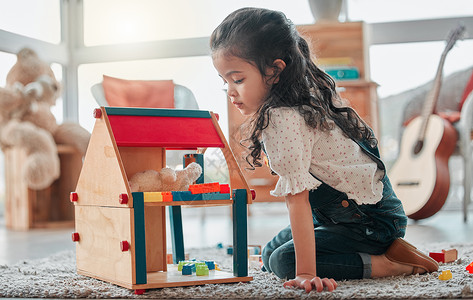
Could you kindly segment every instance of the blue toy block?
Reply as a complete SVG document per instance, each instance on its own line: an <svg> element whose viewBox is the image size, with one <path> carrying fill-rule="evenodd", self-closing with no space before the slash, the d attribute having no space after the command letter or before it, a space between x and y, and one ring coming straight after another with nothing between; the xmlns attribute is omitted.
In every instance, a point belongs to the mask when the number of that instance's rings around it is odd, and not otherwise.
<svg viewBox="0 0 473 300"><path fill-rule="evenodd" d="M172 191L173 201L193 201L202 200L202 196L199 194L192 194L191 191Z"/></svg>
<svg viewBox="0 0 473 300"><path fill-rule="evenodd" d="M230 199L230 194L212 193L204 193L206 194L201 194L202 196L202 200L225 200Z"/></svg>
<svg viewBox="0 0 473 300"><path fill-rule="evenodd" d="M205 263L207 266L209 270L213 270L215 269L215 265L214 261L205 261Z"/></svg>
<svg viewBox="0 0 473 300"><path fill-rule="evenodd" d="M182 275L192 275L193 271L191 267L195 265L187 264L183 266L182 271Z"/></svg>

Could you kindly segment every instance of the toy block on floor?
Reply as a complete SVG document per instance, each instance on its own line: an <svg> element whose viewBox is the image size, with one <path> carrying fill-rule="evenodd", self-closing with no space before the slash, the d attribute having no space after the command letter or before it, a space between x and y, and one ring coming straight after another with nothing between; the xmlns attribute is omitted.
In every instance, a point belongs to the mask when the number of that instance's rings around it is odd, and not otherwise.
<svg viewBox="0 0 473 300"><path fill-rule="evenodd" d="M212 112L193 110L102 107L94 112L96 120L75 191L70 196L75 208L75 228L73 239L76 244L77 273L106 281L138 291L145 289L217 283L242 282L253 280L248 276L247 237L247 204L252 203L252 194L244 177ZM196 278L181 275L168 261L166 238L166 205L169 209L174 261L184 257L184 251L181 206L210 206L223 204L232 205L233 229L235 252L233 273L218 271ZM166 191L157 193L131 192L128 179L136 173L151 169L160 170L166 166L166 149L195 150L210 147L220 148L228 165L230 184L226 193L221 193L222 188L219 183L211 184L213 190L219 188L216 192L193 195L191 191L183 192ZM188 154L185 159L203 164L203 154ZM193 197L201 197L196 202Z"/></svg>
<svg viewBox="0 0 473 300"><path fill-rule="evenodd" d="M458 251L455 249L451 249L447 250L442 250L442 252L444 255L444 262L447 263L456 261L458 257Z"/></svg>
<svg viewBox="0 0 473 300"><path fill-rule="evenodd" d="M466 269L469 273L473 273L473 262L471 263L467 266L466 265Z"/></svg>
<svg viewBox="0 0 473 300"><path fill-rule="evenodd" d="M456 249L453 249L445 250L443 248L442 252L431 252L430 251L429 256L435 260L440 263L446 263L453 262L457 259L458 255L458 253Z"/></svg>

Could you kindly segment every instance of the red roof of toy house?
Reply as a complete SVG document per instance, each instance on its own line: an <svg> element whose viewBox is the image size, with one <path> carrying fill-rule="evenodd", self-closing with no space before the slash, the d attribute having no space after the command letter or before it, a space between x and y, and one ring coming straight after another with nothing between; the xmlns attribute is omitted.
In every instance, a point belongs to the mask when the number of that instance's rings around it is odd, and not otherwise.
<svg viewBox="0 0 473 300"><path fill-rule="evenodd" d="M209 111L172 109L140 108L106 107L105 108L117 146L132 147L158 147L180 149L194 149L202 147L218 147L223 148L224 144L221 139L217 130L212 121L212 117Z"/></svg>

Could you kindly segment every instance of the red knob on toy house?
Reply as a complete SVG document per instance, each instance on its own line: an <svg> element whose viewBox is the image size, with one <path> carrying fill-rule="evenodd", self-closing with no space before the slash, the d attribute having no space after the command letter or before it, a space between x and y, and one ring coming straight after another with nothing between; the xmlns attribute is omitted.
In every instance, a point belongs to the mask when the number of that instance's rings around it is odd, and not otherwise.
<svg viewBox="0 0 473 300"><path fill-rule="evenodd" d="M70 201L73 202L77 202L78 200L78 194L75 192L71 192L70 195Z"/></svg>
<svg viewBox="0 0 473 300"><path fill-rule="evenodd" d="M255 200L256 196L256 191L252 189L250 191L252 196L252 200Z"/></svg>
<svg viewBox="0 0 473 300"><path fill-rule="evenodd" d="M130 248L129 243L126 241L121 241L120 244L121 251L124 252L128 251Z"/></svg>
<svg viewBox="0 0 473 300"><path fill-rule="evenodd" d="M73 233L72 234L72 241L74 242L78 242L80 239L79 233L75 232Z"/></svg>
<svg viewBox="0 0 473 300"><path fill-rule="evenodd" d="M93 114L94 118L101 118L102 114L102 110L100 108L96 108L95 110L94 108Z"/></svg>
<svg viewBox="0 0 473 300"><path fill-rule="evenodd" d="M219 121L219 114L218 113L214 113L215 116L217 121Z"/></svg>
<svg viewBox="0 0 473 300"><path fill-rule="evenodd" d="M121 193L119 196L119 203L122 204L127 204L128 202L128 194L124 193Z"/></svg>

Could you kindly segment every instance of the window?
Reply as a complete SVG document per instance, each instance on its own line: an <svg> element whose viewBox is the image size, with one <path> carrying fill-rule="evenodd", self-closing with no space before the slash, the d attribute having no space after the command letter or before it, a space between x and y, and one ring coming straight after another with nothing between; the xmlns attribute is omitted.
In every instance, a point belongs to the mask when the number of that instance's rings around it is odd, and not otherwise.
<svg viewBox="0 0 473 300"><path fill-rule="evenodd" d="M0 0L0 29L12 32L18 34L37 39L56 44L60 44L61 38L60 9L60 0Z"/></svg>
<svg viewBox="0 0 473 300"><path fill-rule="evenodd" d="M179 0L171 1L139 0L132 1L122 0L103 0L99 1L89 0L84 0L84 42L86 46L159 40L179 39L209 36L215 27L231 12L239 8L247 6L254 6L270 8L284 11L295 24L309 23L314 22L307 1L294 1L289 6L287 1L277 0L265 0L253 1L249 0L239 1L201 0L197 1Z"/></svg>
<svg viewBox="0 0 473 300"><path fill-rule="evenodd" d="M347 5L349 20L356 21L362 20L368 23L386 22L429 19L468 16L473 15L473 6L471 0L453 0L449 1L435 0L398 0L394 1L382 0L347 0Z"/></svg>

